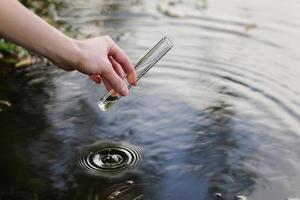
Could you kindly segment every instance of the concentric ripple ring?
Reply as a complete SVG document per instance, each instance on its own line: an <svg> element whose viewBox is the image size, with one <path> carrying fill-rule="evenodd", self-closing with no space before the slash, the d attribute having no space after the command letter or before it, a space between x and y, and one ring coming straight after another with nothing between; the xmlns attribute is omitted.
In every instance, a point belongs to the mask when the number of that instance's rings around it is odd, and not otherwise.
<svg viewBox="0 0 300 200"><path fill-rule="evenodd" d="M101 141L95 143L91 145L85 146L80 150L80 155L78 161L79 167L88 173L95 175L104 176L116 176L121 175L126 172L132 169L139 164L142 157L141 149L135 146L124 142L120 143L108 141Z"/></svg>

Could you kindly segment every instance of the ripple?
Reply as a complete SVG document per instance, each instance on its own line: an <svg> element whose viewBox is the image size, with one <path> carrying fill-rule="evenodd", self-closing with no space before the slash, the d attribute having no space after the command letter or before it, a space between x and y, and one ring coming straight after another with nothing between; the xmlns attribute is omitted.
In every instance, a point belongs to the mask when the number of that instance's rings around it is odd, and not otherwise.
<svg viewBox="0 0 300 200"><path fill-rule="evenodd" d="M152 44L163 35L169 36L176 43L175 47L141 83L141 89L134 90L129 98L123 98L113 112L103 114L93 113L95 101L100 96L99 87L92 89L89 82L82 84L74 77L69 80L73 86L66 84L66 76L56 81L57 85L56 103L53 111L58 134L67 135L61 141L77 141L81 144L99 137L117 140L125 139L143 145L145 157L139 171L145 180L150 176L159 177L161 184L151 180L150 186L159 185L155 190L154 199L204 199L208 195L216 199L238 199L243 200L250 197L255 188L263 188L262 194L272 195L272 177L286 177L287 182L280 181L276 190L286 196L298 196L296 185L300 182L292 179L300 171L296 163L299 159L297 146L300 117L299 102L300 93L298 88L300 72L297 67L300 59L297 53L299 26L290 19L291 15L278 15L278 20L270 20L265 13L268 9L264 9L262 13L247 2L233 2L209 1L209 7L203 6L203 1L173 1L169 0L155 1L113 1L90 0L86 2L65 0L70 6L60 17L84 34L95 36L108 33L136 63ZM126 143L104 141L82 148L78 161L80 168L85 172L92 175L109 177L118 176L136 167L140 162L142 156L139 148ZM122 184L109 190L102 199L138 199L143 193L132 194L138 184ZM81 97L85 104L65 104ZM66 124L66 113L73 118ZM275 3L269 6L282 8ZM74 85L79 88L74 95ZM291 163L282 158L293 160Z"/></svg>
<svg viewBox="0 0 300 200"><path fill-rule="evenodd" d="M130 180L129 180L124 183L120 183L113 185L106 189L104 197L105 200L140 200L144 199L144 195L143 188L146 184L135 183L134 181Z"/></svg>
<svg viewBox="0 0 300 200"><path fill-rule="evenodd" d="M86 146L82 148L78 162L81 169L82 169L88 173L95 175L102 176L118 176L123 174L134 168L138 165L141 160L142 156L141 149L135 146L124 142L120 143L108 141L100 141L90 145Z"/></svg>

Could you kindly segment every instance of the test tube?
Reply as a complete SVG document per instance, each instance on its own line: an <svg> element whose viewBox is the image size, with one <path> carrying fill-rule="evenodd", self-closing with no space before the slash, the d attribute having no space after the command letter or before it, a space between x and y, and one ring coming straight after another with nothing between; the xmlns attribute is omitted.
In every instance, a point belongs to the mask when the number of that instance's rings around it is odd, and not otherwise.
<svg viewBox="0 0 300 200"><path fill-rule="evenodd" d="M135 68L137 76L137 81L138 81L156 64L173 46L173 44L169 38L165 37L163 37L153 48L149 50L145 56L135 65ZM114 91L115 90L110 90L109 92L102 97L98 103L98 107L103 111L105 111L108 109L118 101L121 97L120 95L113 95ZM131 89L132 85L129 83L124 79L126 82L129 91Z"/></svg>

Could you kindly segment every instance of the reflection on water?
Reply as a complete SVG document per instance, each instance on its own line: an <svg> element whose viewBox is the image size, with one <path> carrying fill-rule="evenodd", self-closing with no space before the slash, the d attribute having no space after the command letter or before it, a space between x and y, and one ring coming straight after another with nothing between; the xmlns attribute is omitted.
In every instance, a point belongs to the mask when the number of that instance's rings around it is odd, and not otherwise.
<svg viewBox="0 0 300 200"><path fill-rule="evenodd" d="M144 198L143 190L142 188L147 186L143 184L137 184L130 180L123 184L117 184L112 186L107 189L105 199L117 200L119 199L130 200L134 199L139 200Z"/></svg>
<svg viewBox="0 0 300 200"><path fill-rule="evenodd" d="M226 199L279 200L300 198L299 187L300 162L299 133L300 122L299 100L300 92L298 87L300 74L299 65L299 15L300 3L295 0L287 2L276 0L220 1L214 0L206 1L136 1L64 0L66 6L59 10L58 17L68 22L85 36L111 34L135 63L153 43L165 35L169 36L177 45L144 79L128 98L123 98L108 112L99 112L96 101L104 94L104 90L79 73L66 73L49 66L35 66L0 78L0 99L10 104L1 103L0 122L1 139L0 144L0 199L79 199L142 199L175 200L179 199L202 200ZM95 176L79 173L76 165L80 147L92 144L98 140L119 141L143 148L143 158L136 172L118 178ZM108 162L121 162L118 155L102 158ZM100 158L101 153L94 156ZM99 159L94 162L99 165Z"/></svg>

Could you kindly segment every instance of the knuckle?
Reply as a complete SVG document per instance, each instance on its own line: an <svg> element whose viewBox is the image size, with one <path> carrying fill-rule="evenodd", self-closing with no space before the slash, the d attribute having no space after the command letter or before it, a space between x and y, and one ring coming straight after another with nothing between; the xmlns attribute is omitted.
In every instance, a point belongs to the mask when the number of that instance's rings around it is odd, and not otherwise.
<svg viewBox="0 0 300 200"><path fill-rule="evenodd" d="M116 89L119 91L121 91L122 90L124 86L124 82L120 80L117 79L115 85Z"/></svg>
<svg viewBox="0 0 300 200"><path fill-rule="evenodd" d="M101 69L102 73L102 74L107 75L109 75L110 74L112 70L112 66L110 62L105 60L103 61L102 61L101 65L102 67L102 71Z"/></svg>
<svg viewBox="0 0 300 200"><path fill-rule="evenodd" d="M116 72L112 72L111 77L110 75L110 80L112 86L114 86L112 87L118 91L120 91L123 87L124 83L122 79L116 74L113 74Z"/></svg>
<svg viewBox="0 0 300 200"><path fill-rule="evenodd" d="M112 42L112 38L108 35L104 35L103 37L105 41L110 42Z"/></svg>
<svg viewBox="0 0 300 200"><path fill-rule="evenodd" d="M110 75L111 71L109 67L104 67L101 72L103 73L100 73L106 77L108 77Z"/></svg>

